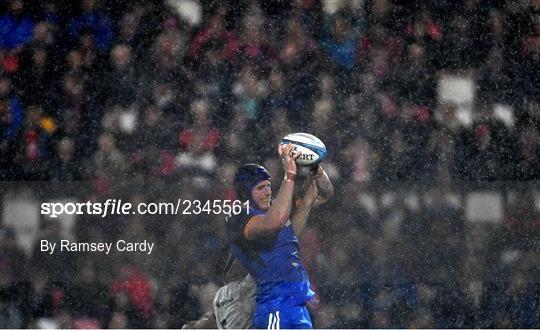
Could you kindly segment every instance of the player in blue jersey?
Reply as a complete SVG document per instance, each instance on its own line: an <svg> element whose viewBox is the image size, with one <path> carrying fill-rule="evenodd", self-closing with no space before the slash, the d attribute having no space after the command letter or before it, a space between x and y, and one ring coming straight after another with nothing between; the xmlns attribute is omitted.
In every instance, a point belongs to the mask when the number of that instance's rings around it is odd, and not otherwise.
<svg viewBox="0 0 540 331"><path fill-rule="evenodd" d="M332 184L322 167L317 167L316 172L308 184L308 188L291 219L290 217L293 206L293 194L297 172L296 159L301 155L293 153L293 146L289 144L278 148L285 174L276 197L272 199L271 179L267 170L258 164L247 164L240 167L235 176L235 190L242 201L250 200L250 210L244 210L241 214L228 217L226 223L226 231L231 252L238 261L247 269L257 284L257 294L255 312L253 313L252 328L276 328L312 328L312 324L305 304L315 295L311 289L307 273L300 259L297 235L304 228L307 218L312 207L325 201L333 195Z"/></svg>

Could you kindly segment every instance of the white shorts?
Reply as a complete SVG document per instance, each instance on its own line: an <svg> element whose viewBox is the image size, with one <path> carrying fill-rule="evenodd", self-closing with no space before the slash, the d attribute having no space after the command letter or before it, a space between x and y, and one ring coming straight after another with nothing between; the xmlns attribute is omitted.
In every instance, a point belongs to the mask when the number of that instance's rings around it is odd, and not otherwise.
<svg viewBox="0 0 540 331"><path fill-rule="evenodd" d="M251 327L252 323L252 315L255 307L256 293L256 285L249 273L244 279L231 282L218 289L213 302L213 310L218 329L247 329Z"/></svg>

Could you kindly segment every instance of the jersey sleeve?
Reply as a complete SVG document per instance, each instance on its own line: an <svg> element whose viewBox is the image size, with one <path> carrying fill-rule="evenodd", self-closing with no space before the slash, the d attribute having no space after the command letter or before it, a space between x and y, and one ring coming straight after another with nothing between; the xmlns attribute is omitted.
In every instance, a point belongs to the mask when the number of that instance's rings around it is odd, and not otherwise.
<svg viewBox="0 0 540 331"><path fill-rule="evenodd" d="M225 226L227 238L230 243L233 243L244 249L253 250L257 251L266 248L274 242L276 235L258 238L255 240L249 240L244 235L246 226L253 217L265 214L252 209L248 211L243 210L240 214L227 217Z"/></svg>
<svg viewBox="0 0 540 331"><path fill-rule="evenodd" d="M241 214L229 216L226 219L226 233L229 241L233 242L237 242L247 240L244 236L244 231L247 224L251 218L256 215L251 215L243 211Z"/></svg>

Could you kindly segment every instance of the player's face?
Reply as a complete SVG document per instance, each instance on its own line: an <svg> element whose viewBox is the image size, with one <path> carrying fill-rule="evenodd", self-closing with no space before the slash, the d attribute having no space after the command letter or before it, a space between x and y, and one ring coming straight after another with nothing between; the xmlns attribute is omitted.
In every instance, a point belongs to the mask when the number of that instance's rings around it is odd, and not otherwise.
<svg viewBox="0 0 540 331"><path fill-rule="evenodd" d="M256 185L252 190L252 196L254 201L258 206L260 210L266 211L270 207L271 195L272 193L271 188L271 184L270 180L264 180Z"/></svg>

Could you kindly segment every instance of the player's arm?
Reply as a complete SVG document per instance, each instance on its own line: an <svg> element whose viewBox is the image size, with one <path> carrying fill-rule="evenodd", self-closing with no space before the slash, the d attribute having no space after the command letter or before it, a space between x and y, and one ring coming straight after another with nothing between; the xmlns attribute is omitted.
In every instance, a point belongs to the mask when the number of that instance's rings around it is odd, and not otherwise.
<svg viewBox="0 0 540 331"><path fill-rule="evenodd" d="M297 172L296 159L301 155L298 153L292 154L293 146L289 144L285 146L278 146L278 152L281 158L285 173L285 177L282 182L278 192L276 198L268 210L265 216L259 215L252 217L247 223L244 229L244 236L248 239L252 240L258 237L265 236L275 233L281 230L290 216L295 180Z"/></svg>
<svg viewBox="0 0 540 331"><path fill-rule="evenodd" d="M316 207L330 199L334 194L333 186L328 176L321 165L319 164L316 168L312 170L312 177L314 180L317 187L318 193L314 206Z"/></svg>
<svg viewBox="0 0 540 331"><path fill-rule="evenodd" d="M308 180L308 185L307 189L302 198L298 202L296 211L291 219L295 235L299 236L305 228L309 214L317 199L318 194L318 190L315 181L310 177Z"/></svg>
<svg viewBox="0 0 540 331"><path fill-rule="evenodd" d="M205 314L198 320L188 322L182 326L182 329L216 329L217 327L214 314L210 311Z"/></svg>

